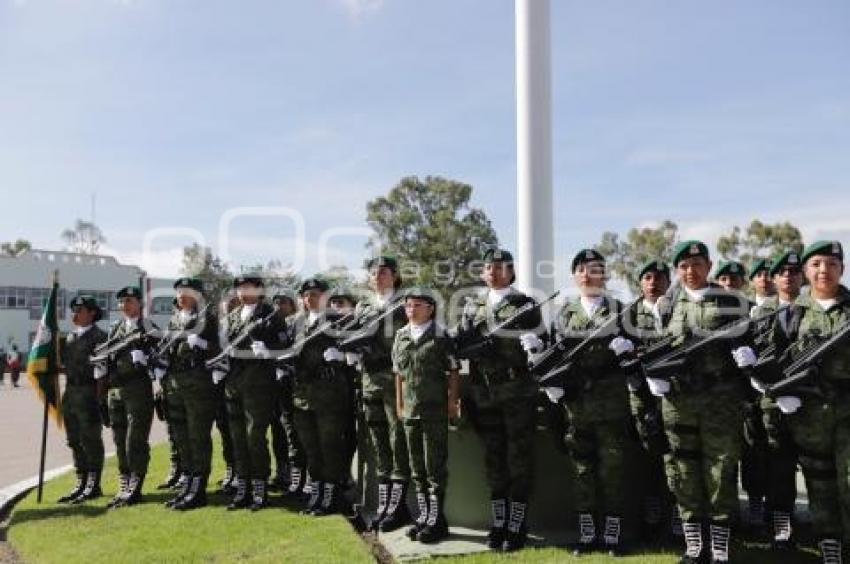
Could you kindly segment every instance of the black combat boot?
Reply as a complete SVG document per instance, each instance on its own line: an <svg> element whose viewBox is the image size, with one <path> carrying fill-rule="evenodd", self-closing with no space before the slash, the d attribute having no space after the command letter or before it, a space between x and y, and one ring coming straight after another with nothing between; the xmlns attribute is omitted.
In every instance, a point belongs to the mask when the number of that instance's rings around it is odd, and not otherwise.
<svg viewBox="0 0 850 564"><path fill-rule="evenodd" d="M113 498L107 503L107 508L112 508L117 507L120 501L124 498L127 493L129 482L130 474L121 474L119 477L119 488L117 492Z"/></svg>
<svg viewBox="0 0 850 564"><path fill-rule="evenodd" d="M138 503L142 500L142 492L145 476L144 474L136 473L131 473L126 494L119 503L118 506L129 506Z"/></svg>
<svg viewBox="0 0 850 564"><path fill-rule="evenodd" d="M417 535L416 540L425 544L435 543L448 537L449 535L449 528L443 512L443 496L436 494L430 494L428 498L428 516L425 524Z"/></svg>
<svg viewBox="0 0 850 564"><path fill-rule="evenodd" d="M289 470L289 479L288 486L284 491L285 495L298 498L304 493L305 479L306 478L304 469L293 465Z"/></svg>
<svg viewBox="0 0 850 564"><path fill-rule="evenodd" d="M175 495L164 502L164 505L169 508L172 508L178 504L182 499L188 495L192 484L192 480L193 479L189 478L184 480L182 478L178 483L182 486L176 491Z"/></svg>
<svg viewBox="0 0 850 564"><path fill-rule="evenodd" d="M772 548L779 550L789 550L794 548L792 538L793 530L791 512L776 511L772 511L771 514L773 537L771 541Z"/></svg>
<svg viewBox="0 0 850 564"><path fill-rule="evenodd" d="M205 506L207 503L206 493L207 481L207 476L196 475L192 477L187 493L178 502L173 505L173 509L181 511L189 510Z"/></svg>
<svg viewBox="0 0 850 564"><path fill-rule="evenodd" d="M578 527L579 537L577 542L573 548L573 554L577 556L591 552L596 546L597 536L594 518L593 514L586 512L580 512L578 515Z"/></svg>
<svg viewBox="0 0 850 564"><path fill-rule="evenodd" d="M821 554L823 564L842 564L842 544L841 540L835 539L822 539L818 544Z"/></svg>
<svg viewBox="0 0 850 564"><path fill-rule="evenodd" d="M234 496L227 507L228 510L233 510L245 508L249 506L250 502L247 489L247 479L237 476L234 481Z"/></svg>
<svg viewBox="0 0 850 564"><path fill-rule="evenodd" d="M101 477L101 470L87 471L85 487L82 492L71 501L72 504L77 504L92 499L96 499L102 495L102 491L100 483Z"/></svg>
<svg viewBox="0 0 850 564"><path fill-rule="evenodd" d="M176 461L172 461L170 467L169 472L165 479L155 487L159 490L164 489L170 489L176 486L182 474L179 469Z"/></svg>
<svg viewBox="0 0 850 564"><path fill-rule="evenodd" d="M621 536L622 518L618 516L606 516L603 533L603 538L604 544L609 556L615 557L622 555L623 551L621 543Z"/></svg>
<svg viewBox="0 0 850 564"><path fill-rule="evenodd" d="M511 501L508 519L506 537L502 547L502 551L510 552L522 549L525 545L527 540L527 515L528 503L519 501Z"/></svg>
<svg viewBox="0 0 850 564"><path fill-rule="evenodd" d="M487 542L488 547L492 550L501 550L503 544L506 536L507 510L507 500L504 498L493 498L491 501L491 526L488 533Z"/></svg>
<svg viewBox="0 0 850 564"><path fill-rule="evenodd" d="M309 494L306 501L305 509L300 512L306 515L313 515L319 508L323 499L324 487L324 483L316 480L311 479L305 487L305 492L309 489Z"/></svg>
<svg viewBox="0 0 850 564"><path fill-rule="evenodd" d="M405 534L411 540L415 540L419 532L424 526L428 519L429 506L428 505L428 496L426 492L421 491L417 491L416 495L418 514L413 526L408 528Z"/></svg>
<svg viewBox="0 0 850 564"><path fill-rule="evenodd" d="M339 496L341 495L341 488L336 484L332 482L325 482L322 484L321 501L316 508L312 511L312 515L317 516L322 516L334 514L340 512Z"/></svg>
<svg viewBox="0 0 850 564"><path fill-rule="evenodd" d="M235 488L236 475L232 466L227 466L224 475L220 481L219 479L219 492L226 495L231 495L235 494Z"/></svg>
<svg viewBox="0 0 850 564"><path fill-rule="evenodd" d="M250 506L251 511L257 511L268 506L268 497L266 487L266 479L253 479L251 483L252 487L251 503Z"/></svg>
<svg viewBox="0 0 850 564"><path fill-rule="evenodd" d="M58 499L57 498L57 503L67 503L71 502L82 493L85 487L87 479L87 473L83 472L77 472L75 486L66 494Z"/></svg>
<svg viewBox="0 0 850 564"><path fill-rule="evenodd" d="M376 509L376 513L370 524L370 530L374 531L378 531L381 520L386 516L389 500L389 496L391 484L388 480L380 480L377 486L378 494L378 504Z"/></svg>
<svg viewBox="0 0 850 564"><path fill-rule="evenodd" d="M391 486L389 499L386 514L380 522L379 526L380 532L391 532L411 522L411 517L407 505L406 494L407 496L407 482L403 481L393 481Z"/></svg>
<svg viewBox="0 0 850 564"><path fill-rule="evenodd" d="M724 564L729 562L729 547L731 532L728 523L711 523L709 528L710 532L711 550L712 557L711 560L712 564Z"/></svg>
<svg viewBox="0 0 850 564"><path fill-rule="evenodd" d="M702 562L703 544L702 523L690 521L683 521L682 525L685 539L686 550L680 560L680 564L698 564Z"/></svg>

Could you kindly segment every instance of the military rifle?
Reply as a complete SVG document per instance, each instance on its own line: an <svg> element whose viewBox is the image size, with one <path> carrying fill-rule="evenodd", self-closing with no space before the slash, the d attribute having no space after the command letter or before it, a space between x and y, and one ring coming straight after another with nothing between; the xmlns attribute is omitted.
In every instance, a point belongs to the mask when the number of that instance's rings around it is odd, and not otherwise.
<svg viewBox="0 0 850 564"><path fill-rule="evenodd" d="M196 331L188 330L165 330L160 340L151 356L155 365L162 367L167 367L168 363L165 357L167 353L178 340L185 340L191 334L196 333ZM208 304L196 314L195 318L199 320L203 319L211 304Z"/></svg>
<svg viewBox="0 0 850 564"><path fill-rule="evenodd" d="M337 347L340 351L347 352L361 352L368 347L383 320L396 314L397 311L404 307L404 298L399 298L388 305L387 310L378 316L373 318L367 322L358 330L353 334L343 339L338 343ZM358 323L362 321L358 319Z"/></svg>
<svg viewBox="0 0 850 564"><path fill-rule="evenodd" d="M349 312L339 317L333 318L329 318L320 326L308 336L301 340L297 340L280 355L275 360L282 363L293 363L305 346L314 340L324 335L336 326L346 324L340 331L350 330L357 321L353 312Z"/></svg>
<svg viewBox="0 0 850 564"><path fill-rule="evenodd" d="M278 314L279 308L276 304L267 315L261 318L253 320L247 325L243 329L237 337L228 343L228 344L219 354L205 362L206 369L219 369L225 366L226 360L236 352L237 348L250 339L252 333L256 330L267 325Z"/></svg>

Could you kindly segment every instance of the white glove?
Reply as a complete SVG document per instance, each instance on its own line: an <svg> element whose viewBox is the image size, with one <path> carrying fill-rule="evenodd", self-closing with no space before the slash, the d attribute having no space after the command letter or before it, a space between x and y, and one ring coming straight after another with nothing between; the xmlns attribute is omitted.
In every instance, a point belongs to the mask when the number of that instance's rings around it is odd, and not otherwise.
<svg viewBox="0 0 850 564"><path fill-rule="evenodd" d="M752 366L756 363L757 357L753 349L747 346L743 346L732 351L732 355L738 367L741 368Z"/></svg>
<svg viewBox="0 0 850 564"><path fill-rule="evenodd" d="M287 366L288 367L280 367L275 370L277 381L281 381L292 376L294 372L292 368Z"/></svg>
<svg viewBox="0 0 850 564"><path fill-rule="evenodd" d="M226 378L227 372L220 370L212 370L212 379L214 384L218 384Z"/></svg>
<svg viewBox="0 0 850 564"><path fill-rule="evenodd" d="M652 378L647 378L646 380L651 393L655 396L662 397L670 391L670 384L667 380Z"/></svg>
<svg viewBox="0 0 850 564"><path fill-rule="evenodd" d="M333 361L342 362L346 362L346 355L336 348L332 347L325 350L323 354L323 357L326 362L335 362Z"/></svg>
<svg viewBox="0 0 850 564"><path fill-rule="evenodd" d="M620 356L628 352L632 352L634 349L634 345L632 341L627 338L622 337L618 336L613 339L610 343L608 348L614 352L616 356Z"/></svg>
<svg viewBox="0 0 850 564"><path fill-rule="evenodd" d="M147 357L142 350L135 349L130 351L131 358L133 363L142 365L147 367Z"/></svg>
<svg viewBox="0 0 850 564"><path fill-rule="evenodd" d="M793 396L781 396L776 398L776 403L782 413L787 415L795 413L801 406L801 401L799 397Z"/></svg>
<svg viewBox="0 0 850 564"><path fill-rule="evenodd" d="M93 366L93 376L95 380L100 379L107 375L107 367L102 364L97 364Z"/></svg>
<svg viewBox="0 0 850 564"><path fill-rule="evenodd" d="M166 375L166 369L161 367L158 367L154 369L154 374L155 380L159 381L160 380Z"/></svg>
<svg viewBox="0 0 850 564"><path fill-rule="evenodd" d="M353 352L345 352L345 361L348 366L355 366L359 363L362 358L362 354Z"/></svg>
<svg viewBox="0 0 850 564"><path fill-rule="evenodd" d="M154 380L152 386L153 392L155 396L160 394L162 390L159 380Z"/></svg>
<svg viewBox="0 0 850 564"><path fill-rule="evenodd" d="M546 395L551 403L557 404L564 395L564 389L557 387L546 387L542 389Z"/></svg>
<svg viewBox="0 0 850 564"><path fill-rule="evenodd" d="M764 383L757 379L751 376L750 381L751 387L758 392L763 394L766 391L767 387Z"/></svg>
<svg viewBox="0 0 850 564"><path fill-rule="evenodd" d="M253 353L256 358L266 359L270 358L270 353L264 342L260 341L252 341L251 348Z"/></svg>
<svg viewBox="0 0 850 564"><path fill-rule="evenodd" d="M527 353L536 353L542 351L544 348L544 344L540 338L536 334L530 333L524 333L519 338L523 350Z"/></svg>
<svg viewBox="0 0 850 564"><path fill-rule="evenodd" d="M189 334L187 337L187 344L192 348L198 348L204 350L206 350L208 346L208 341L195 334Z"/></svg>

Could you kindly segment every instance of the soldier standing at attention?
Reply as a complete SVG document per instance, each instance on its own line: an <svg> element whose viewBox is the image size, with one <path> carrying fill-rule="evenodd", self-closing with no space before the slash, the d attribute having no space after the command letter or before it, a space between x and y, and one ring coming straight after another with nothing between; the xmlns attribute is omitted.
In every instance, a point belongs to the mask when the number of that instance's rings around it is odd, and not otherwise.
<svg viewBox="0 0 850 564"><path fill-rule="evenodd" d="M181 462L187 470L189 478L180 492L165 504L178 510L188 510L206 505L206 488L210 472L212 448L211 431L217 407L215 386L204 362L218 353L218 325L214 313L204 309L203 283L197 278L180 278L175 283L177 310L169 321L167 338L170 345L165 352L168 376L167 381L171 389L168 395L168 417L173 426Z"/></svg>
<svg viewBox="0 0 850 564"><path fill-rule="evenodd" d="M762 258L755 260L751 267L749 275L750 284L752 285L756 306L760 306L765 302L774 297L776 293L776 288L770 273L772 265L772 260Z"/></svg>
<svg viewBox="0 0 850 564"><path fill-rule="evenodd" d="M447 478L448 436L448 419L458 417L458 374L457 363L452 353L452 347L443 327L435 324L436 301L431 290L418 288L409 290L406 295L405 308L408 324L396 333L392 354L394 371L396 375L397 409L405 429L419 513L415 523L406 533L409 538L425 543L433 543L448 537L449 531L443 510Z"/></svg>
<svg viewBox="0 0 850 564"><path fill-rule="evenodd" d="M358 398L362 383L357 366L348 365L347 362L341 369L345 374L345 378L350 382L349 391L349 400L348 413L349 421L346 428L346 466L350 468L358 447L357 422L360 408ZM336 315L343 316L355 311L356 304L355 295L347 288L338 286L328 291L328 306ZM345 338L347 335L336 335L340 338Z"/></svg>
<svg viewBox="0 0 850 564"><path fill-rule="evenodd" d="M138 332L143 334L128 346L110 357L105 373L96 368L95 377L108 384L108 412L114 440L120 475L120 490L107 506L116 507L135 504L141 500L142 489L150 458L149 437L154 410L152 381L148 371L148 357L153 343L150 337L145 337L154 327L148 320L142 318L141 289L130 286L117 291L118 305L123 317L111 326L108 339L116 342Z"/></svg>
<svg viewBox="0 0 850 564"><path fill-rule="evenodd" d="M61 343L60 358L66 378L66 387L62 399L62 413L68 446L72 451L74 465L77 476L77 483L73 490L59 499L59 503L77 503L102 496L100 482L104 459L104 449L95 378L89 359L97 345L106 340L106 334L95 324L102 318L102 312L93 296L79 295L70 302L73 328Z"/></svg>
<svg viewBox="0 0 850 564"><path fill-rule="evenodd" d="M484 445L487 478L491 499L491 526L488 536L488 547L494 550L514 551L523 548L527 539L527 511L533 483L535 422L538 387L528 370L526 349L518 337L518 332L544 331L538 310L537 315L528 317L506 334L494 336L493 345L466 355L461 351L458 356L469 358L471 379L470 396L462 401L474 414L475 427ZM512 287L515 277L512 254L505 250L491 248L484 253L482 278L487 288L486 292L465 306L460 325L464 339L486 336L490 328L510 318L521 308L535 301Z"/></svg>
<svg viewBox="0 0 850 564"><path fill-rule="evenodd" d="M222 449L222 455L225 462L225 474L219 482L219 492L227 495L234 495L236 479L234 468L235 464L235 459L232 436L230 430L229 419L225 397L225 382L226 372L219 370L213 370L212 375L216 396L217 405L215 419L215 424L220 434ZM227 322L230 312L239 305L238 297L232 295L223 299L219 305L218 319L220 319L218 341L219 345L227 340Z"/></svg>
<svg viewBox="0 0 850 564"><path fill-rule="evenodd" d="M795 506L797 455L785 421L776 402L764 395L760 402L767 442L766 489L765 508L772 524L772 547L779 549L792 549L792 518ZM800 256L796 251L790 250L773 259L769 268L772 285L776 288L778 294L765 300L755 308L752 317L757 318L773 312L780 308L789 307L799 295L803 279ZM779 326L774 330L783 330L787 337L789 312L780 313L776 322ZM771 345L767 339L762 345L760 352ZM762 392L763 388L755 381L755 387L758 392ZM779 379L777 374L767 376L772 381Z"/></svg>
<svg viewBox="0 0 850 564"><path fill-rule="evenodd" d="M850 346L846 341L822 356L813 378L801 384L817 387L819 394L808 394L792 389L776 400L797 450L806 483L814 533L818 538L824 564L840 564L842 560L842 540L850 543L850 369ZM837 241L819 241L808 246L801 257L804 274L811 287L810 294L799 296L794 303L785 329L781 328L782 316L777 316L772 338L778 352L790 347L792 359L797 358L805 349L826 339L850 322L850 291L840 283L844 270L844 255L842 245Z"/></svg>
<svg viewBox="0 0 850 564"><path fill-rule="evenodd" d="M370 442L374 450L376 475L378 482L378 501L376 515L371 524L371 529L386 532L396 530L410 522L410 516L406 501L410 471L406 441L403 427L396 413L395 378L392 369L391 353L395 332L406 323L403 310L385 319L376 329L370 343L369 350L362 354L346 352L346 363L352 366L358 364L363 368L361 373L363 408ZM361 326L383 314L393 305L402 282L396 258L389 256L380 256L368 260L366 264L369 273L368 284L373 293L358 301L355 312Z"/></svg>
<svg viewBox="0 0 850 564"><path fill-rule="evenodd" d="M226 343L231 343L243 337L247 331L248 337L233 352L230 359L230 368L225 379L225 396L234 451L237 479L234 497L228 506L229 510L249 507L254 511L264 508L268 503L266 485L270 472L270 456L268 447L267 434L274 411L274 405L277 398L273 352L280 349L279 337L282 327L277 316L270 316L274 311L272 305L265 301L263 293L264 283L259 276L244 275L234 278L234 285L240 304L228 315ZM255 321L259 323L250 330L249 326ZM251 492L247 492L250 479Z"/></svg>
<svg viewBox="0 0 850 564"><path fill-rule="evenodd" d="M288 495L288 487L290 483L296 482L296 490L300 491L301 484L300 475L303 468L303 459L301 465L297 467L298 480L293 480L295 473L294 466L291 461L291 454L293 450L297 453L299 446L290 447L290 441L297 440L291 418L291 389L287 390L289 379L278 379L280 389L271 423L272 445L275 461L275 473L273 478L269 483L269 489L273 491L282 491ZM290 346L294 337L292 325L286 319L295 313L296 307L293 297L286 291L276 293L271 300L278 309L278 316L283 329L278 336L280 342L284 348Z"/></svg>
<svg viewBox="0 0 850 564"><path fill-rule="evenodd" d="M741 451L744 398L741 368L753 365L756 359L754 351L749 346L738 346L746 335L704 347L687 358L685 368L670 379L646 378L653 395L661 396L664 427L676 466L676 479L672 485L684 524L686 551L680 562L684 564L700 562L704 559L703 521L709 524L711 562L729 562L730 526L738 511L737 468ZM701 338L726 325L746 318L749 311L748 304L743 298L707 281L711 265L707 247L699 241L684 241L673 248L673 261L682 287L674 304L667 333L674 337L673 347L682 346L690 337Z"/></svg>
<svg viewBox="0 0 850 564"><path fill-rule="evenodd" d="M293 393L294 417L298 434L306 454L307 467L310 478L310 497L304 513L316 516L329 515L343 511L343 489L348 480L350 467L347 452L348 426L350 421L350 382L345 369L345 355L335 347L336 339L326 324L339 318L338 313L326 311L328 286L323 280L313 278L303 281L299 291L303 303L302 320L296 322L295 348L298 352L295 362Z"/></svg>
<svg viewBox="0 0 850 564"><path fill-rule="evenodd" d="M715 282L720 286L729 291L740 291L745 287L746 283L745 275L746 271L744 267L740 262L734 261L726 261L720 263L717 270L714 275Z"/></svg>

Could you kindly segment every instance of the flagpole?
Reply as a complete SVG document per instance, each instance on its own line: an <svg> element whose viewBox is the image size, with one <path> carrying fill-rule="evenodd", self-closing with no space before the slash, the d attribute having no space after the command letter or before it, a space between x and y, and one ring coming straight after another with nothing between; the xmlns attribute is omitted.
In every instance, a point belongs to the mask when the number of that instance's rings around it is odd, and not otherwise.
<svg viewBox="0 0 850 564"><path fill-rule="evenodd" d="M45 468L48 425L49 401L48 393L44 393L44 402L40 458L37 493L37 503L41 504L42 500ZM58 339L60 338L56 330L52 336L54 343L55 364L57 373L53 376L58 378L59 354ZM51 290L58 285L58 270L54 270ZM56 302L54 305L54 315L57 315L58 299L58 293L57 291Z"/></svg>

